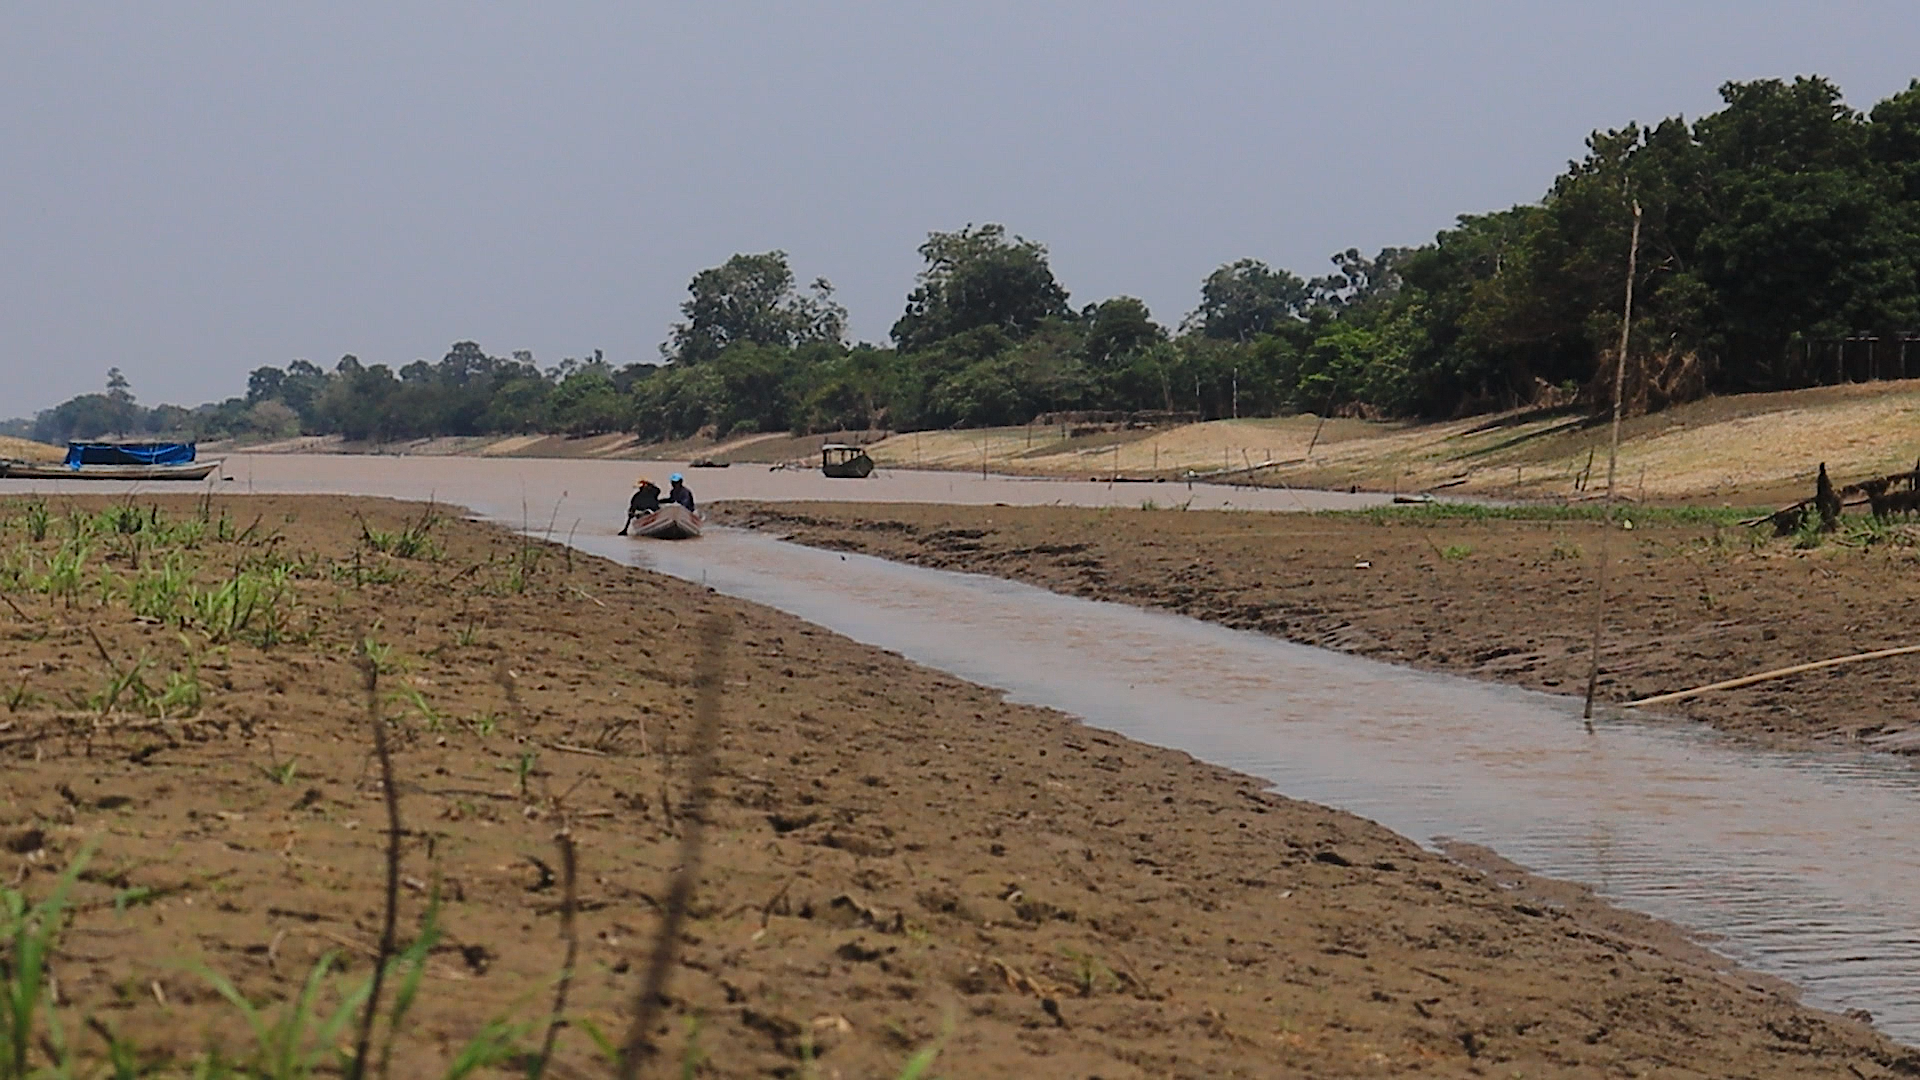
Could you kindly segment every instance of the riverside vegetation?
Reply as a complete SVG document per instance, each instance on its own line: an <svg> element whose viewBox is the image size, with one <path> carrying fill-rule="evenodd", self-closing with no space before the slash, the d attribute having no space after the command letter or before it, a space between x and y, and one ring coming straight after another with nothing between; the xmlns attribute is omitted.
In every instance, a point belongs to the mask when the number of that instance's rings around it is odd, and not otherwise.
<svg viewBox="0 0 1920 1080"><path fill-rule="evenodd" d="M646 439L879 428L901 431L1020 424L1055 411L1149 411L1199 419L1297 412L1436 417L1611 396L1609 354L1617 342L1632 203L1645 211L1626 402L1635 411L1702 396L1912 374L1902 341L1920 327L1920 82L1862 112L1848 107L1830 80L1728 82L1717 113L1597 132L1538 202L1462 217L1425 245L1336 254L1333 272L1311 279L1248 257L1223 264L1202 281L1198 306L1172 329L1131 296L1074 307L1041 245L993 224L932 233L920 249L925 265L884 345L847 345L846 316L824 278L802 289L783 251L739 255L695 275L659 362L612 366L598 352L543 370L529 352L493 357L471 341L456 343L442 360L392 367L346 355L330 371L305 360L253 370L244 394L196 409L138 406L117 368L103 394L83 394L5 432L55 441L119 430L258 437L335 433L374 443L439 435L632 432Z"/></svg>

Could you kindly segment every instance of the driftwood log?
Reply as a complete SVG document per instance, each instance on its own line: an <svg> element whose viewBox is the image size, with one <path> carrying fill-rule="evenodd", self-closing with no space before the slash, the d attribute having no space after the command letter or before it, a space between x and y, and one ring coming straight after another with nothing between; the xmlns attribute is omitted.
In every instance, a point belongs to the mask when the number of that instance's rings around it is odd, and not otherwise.
<svg viewBox="0 0 1920 1080"><path fill-rule="evenodd" d="M1624 703L1624 708L1636 708L1684 699L1712 692L1737 688L1801 673L1860 662L1916 653L1920 653L1920 644L1877 650L1811 662L1802 663L1679 691L1661 694Z"/></svg>

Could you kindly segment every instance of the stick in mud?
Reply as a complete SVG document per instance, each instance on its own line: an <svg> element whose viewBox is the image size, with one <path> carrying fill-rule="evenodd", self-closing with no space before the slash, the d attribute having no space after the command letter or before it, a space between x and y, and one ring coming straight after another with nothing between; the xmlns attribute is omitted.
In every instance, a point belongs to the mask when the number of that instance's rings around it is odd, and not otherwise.
<svg viewBox="0 0 1920 1080"><path fill-rule="evenodd" d="M387 869L383 929L371 977L371 984L360 1026L352 1065L347 1074L349 1080L364 1080L373 1027L379 1006L387 967L396 950L397 917L402 831L392 761L377 695L378 668L363 634L360 647L360 661L363 667L368 718L373 730L374 747L380 765L384 798L388 817L388 831L386 857Z"/></svg>
<svg viewBox="0 0 1920 1080"><path fill-rule="evenodd" d="M1612 528L1618 446L1620 437L1622 403L1632 311L1634 277L1641 222L1641 208L1636 199L1633 204L1633 221L1627 270L1623 319L1617 364L1612 415L1612 427L1605 502L1602 518L1602 534L1598 554L1597 582L1589 676L1586 689L1583 717L1590 732L1598 674L1602 631L1607 600L1607 581L1609 562L1609 544Z"/></svg>
<svg viewBox="0 0 1920 1080"><path fill-rule="evenodd" d="M565 1024L565 1010L578 957L579 941L576 920L578 903L577 880L577 853L563 809L561 825L554 838L560 852L563 899L561 914L561 930L566 946L562 969L556 985L554 1001L541 1051L529 1074L529 1080L541 1080L553 1056L560 1030Z"/></svg>
<svg viewBox="0 0 1920 1080"><path fill-rule="evenodd" d="M715 769L725 671L725 651L732 624L723 616L709 616L702 624L700 656L696 672L697 696L695 726L686 752L692 761L678 869L664 901L661 922L655 934L640 991L636 999L632 1024L623 1042L618 1076L623 1080L638 1080L641 1059L654 1051L652 1031L662 1007L666 985L698 877L704 828Z"/></svg>

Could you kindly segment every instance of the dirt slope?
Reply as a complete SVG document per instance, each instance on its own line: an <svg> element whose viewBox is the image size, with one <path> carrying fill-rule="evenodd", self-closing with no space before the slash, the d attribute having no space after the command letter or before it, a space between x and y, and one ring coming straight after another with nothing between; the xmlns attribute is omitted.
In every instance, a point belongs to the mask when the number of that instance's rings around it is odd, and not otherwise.
<svg viewBox="0 0 1920 1080"><path fill-rule="evenodd" d="M1074 432L1069 428L1013 428L897 435L872 448L876 462L896 467L979 468L1029 475L1162 477L1227 472L1237 483L1412 492L1443 488L1453 493L1560 499L1603 487L1610 426L1599 418L1563 411L1507 414L1425 424L1297 417L1211 422L1155 431ZM1920 380L1715 398L1630 420L1624 425L1618 482L1628 495L1654 500L1770 501L1786 493L1800 498L1822 460L1840 477L1865 476L1911 467L1920 455Z"/></svg>
<svg viewBox="0 0 1920 1080"><path fill-rule="evenodd" d="M33 462L57 462L64 459L66 452L62 448L20 438L0 436L0 459L12 459Z"/></svg>

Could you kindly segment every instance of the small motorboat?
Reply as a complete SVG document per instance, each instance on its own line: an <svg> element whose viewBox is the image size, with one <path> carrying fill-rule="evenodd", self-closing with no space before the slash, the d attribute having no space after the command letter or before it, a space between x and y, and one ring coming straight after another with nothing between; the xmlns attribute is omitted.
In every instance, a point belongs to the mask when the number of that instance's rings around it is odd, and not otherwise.
<svg viewBox="0 0 1920 1080"><path fill-rule="evenodd" d="M871 475L875 464L862 447L832 443L822 444L822 473L829 478L865 478Z"/></svg>
<svg viewBox="0 0 1920 1080"><path fill-rule="evenodd" d="M221 460L197 461L196 444L189 442L69 442L66 460L59 465L13 461L0 461L0 479L69 479L139 481L148 480L194 481L204 479L220 468Z"/></svg>
<svg viewBox="0 0 1920 1080"><path fill-rule="evenodd" d="M642 537L673 540L697 538L701 535L704 519L698 514L677 503L668 502L661 505L658 509L634 518L628 526L628 534Z"/></svg>

